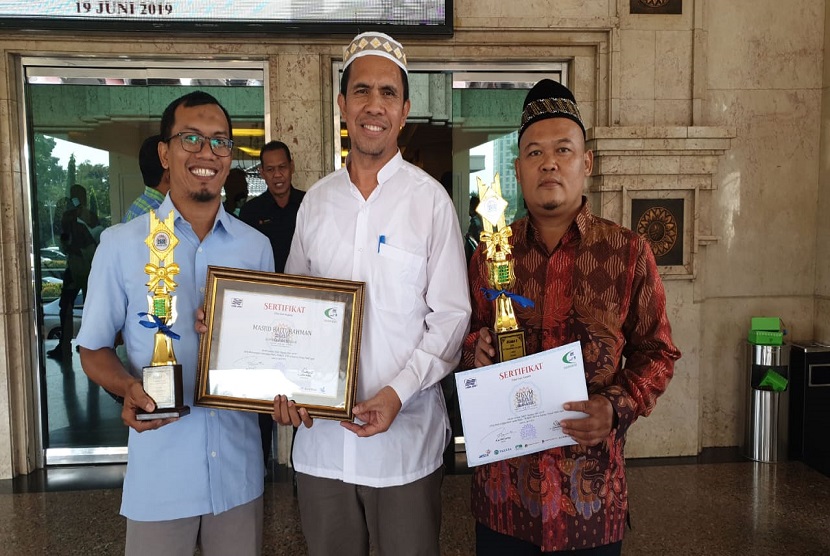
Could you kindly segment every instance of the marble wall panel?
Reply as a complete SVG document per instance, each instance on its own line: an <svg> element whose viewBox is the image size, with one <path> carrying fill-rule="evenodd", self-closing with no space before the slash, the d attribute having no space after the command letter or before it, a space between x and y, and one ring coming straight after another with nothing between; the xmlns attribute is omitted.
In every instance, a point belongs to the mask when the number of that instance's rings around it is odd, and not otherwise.
<svg viewBox="0 0 830 556"><path fill-rule="evenodd" d="M815 293L818 297L817 302L814 338L830 343L830 316L827 311L830 300L830 217L830 158L830 56L825 56L823 63L824 86L822 90L821 115L820 149L816 238L816 282ZM825 31L824 45L826 53L830 51L830 33ZM830 5L825 13L825 30L830 29Z"/></svg>
<svg viewBox="0 0 830 556"><path fill-rule="evenodd" d="M455 0L454 4L456 28L483 26L497 27L503 23L519 26L539 27L540 23L570 18L576 24L582 21L582 26L595 25L598 20L605 20L616 14L616 0L556 0L555 9L551 9L551 0L523 0L519 10L516 4L499 0Z"/></svg>
<svg viewBox="0 0 830 556"><path fill-rule="evenodd" d="M687 31L659 31L655 33L655 99L689 99L691 95L692 67L692 30Z"/></svg>
<svg viewBox="0 0 830 556"><path fill-rule="evenodd" d="M654 121L655 125L666 125L670 126L683 125L691 125L692 121L692 101L683 99L685 100L654 100Z"/></svg>
<svg viewBox="0 0 830 556"><path fill-rule="evenodd" d="M657 57L656 33L652 31L625 30L619 32L621 51L619 58L619 67L614 69L622 74L619 95L622 100L655 100L655 68ZM622 124L626 125L638 125L636 124Z"/></svg>
<svg viewBox="0 0 830 556"><path fill-rule="evenodd" d="M667 174L674 175L679 173L681 156L674 156L668 155L666 156L643 156L639 157L640 165L640 172L646 174Z"/></svg>
<svg viewBox="0 0 830 556"><path fill-rule="evenodd" d="M279 105L279 114L276 118L275 125L276 132L275 137L287 143L292 152L292 157L296 158L295 167L302 172L315 174L321 177L323 173L324 163L324 156L320 147L322 134L325 130L321 112L321 101L317 100L282 100ZM326 123L325 128L330 127Z"/></svg>
<svg viewBox="0 0 830 556"><path fill-rule="evenodd" d="M830 298L822 297L816 300L814 327L812 338L825 344L830 344Z"/></svg>
<svg viewBox="0 0 830 556"><path fill-rule="evenodd" d="M14 80L10 79L0 79L0 100L7 100L11 97L9 89L9 86L14 86ZM0 75L7 76L9 75L9 71L8 58L5 56L0 56Z"/></svg>
<svg viewBox="0 0 830 556"><path fill-rule="evenodd" d="M12 450L11 413L11 392L8 387L0 388L0 480L5 479L11 479L14 475L14 471ZM7 338L5 322L5 317L0 324L0 353L6 353L7 343ZM10 385L9 374L9 366L6 363L0 364L0 384L6 385Z"/></svg>
<svg viewBox="0 0 830 556"><path fill-rule="evenodd" d="M619 125L629 126L655 125L654 113L655 109L655 100L624 100L620 99L618 102L619 108L619 118L618 116Z"/></svg>
<svg viewBox="0 0 830 556"><path fill-rule="evenodd" d="M682 174L711 174L715 173L718 167L719 157L715 156L684 156L680 158L679 172Z"/></svg>
<svg viewBox="0 0 830 556"><path fill-rule="evenodd" d="M322 94L321 83L321 63L319 55L311 54L282 54L277 57L279 82L275 100L279 102L286 100L319 100Z"/></svg>
<svg viewBox="0 0 830 556"><path fill-rule="evenodd" d="M634 174L640 172L640 165L638 157L626 156L605 155L601 157L595 157L594 162L594 175L621 174Z"/></svg>
<svg viewBox="0 0 830 556"><path fill-rule="evenodd" d="M712 91L706 120L736 127L736 138L732 140L732 147L720 163L712 199L712 233L722 239L707 249L707 261L701 270L706 276L706 296L722 296L813 295L815 272L816 214L818 171L818 122L815 116L820 110L820 92L812 90L790 91Z"/></svg>
<svg viewBox="0 0 830 556"><path fill-rule="evenodd" d="M756 89L784 89L820 88L822 84L822 57L825 15L825 0L790 0L786 3L771 0L706 1L705 29L708 35L708 87L713 90Z"/></svg>
<svg viewBox="0 0 830 556"><path fill-rule="evenodd" d="M299 187L306 189L325 173L326 162L320 143L321 132L323 103L328 101L328 96L324 99L321 71L326 68L318 54L301 54L287 53L271 58L271 67L277 66L271 81L271 110L273 137L289 145L295 165L295 173L294 180Z"/></svg>
<svg viewBox="0 0 830 556"><path fill-rule="evenodd" d="M699 449L700 377L700 368L698 339L700 324L699 308L693 301L693 287L690 282L664 281L666 293L668 315L672 328L673 340L683 354L676 364L674 374L665 394L658 399L655 409L649 417L641 418L629 429L626 448L626 457L654 457L684 455L696 455Z"/></svg>
<svg viewBox="0 0 830 556"><path fill-rule="evenodd" d="M319 171L303 171L295 170L292 180L295 187L302 190L306 191L324 175Z"/></svg>

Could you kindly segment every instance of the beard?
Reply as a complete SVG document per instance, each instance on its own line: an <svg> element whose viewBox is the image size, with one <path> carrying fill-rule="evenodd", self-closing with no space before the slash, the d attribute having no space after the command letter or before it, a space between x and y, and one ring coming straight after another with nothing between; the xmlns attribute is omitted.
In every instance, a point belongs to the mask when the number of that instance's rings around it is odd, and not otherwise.
<svg viewBox="0 0 830 556"><path fill-rule="evenodd" d="M374 158L379 157L385 153L385 145L379 141L368 145L364 142L354 141L354 150L365 156Z"/></svg>
<svg viewBox="0 0 830 556"><path fill-rule="evenodd" d="M197 202L203 203L207 203L213 201L217 198L218 194L213 192L208 189L202 189L191 193L190 194L191 199Z"/></svg>
<svg viewBox="0 0 830 556"><path fill-rule="evenodd" d="M547 201L541 205L541 208L547 211L554 211L561 207L562 205L563 204L555 201Z"/></svg>

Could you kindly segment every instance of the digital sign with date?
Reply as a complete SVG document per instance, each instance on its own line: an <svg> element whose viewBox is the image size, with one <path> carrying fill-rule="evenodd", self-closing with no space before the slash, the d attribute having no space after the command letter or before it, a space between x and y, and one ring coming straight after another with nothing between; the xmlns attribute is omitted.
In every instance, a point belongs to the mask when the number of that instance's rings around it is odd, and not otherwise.
<svg viewBox="0 0 830 556"><path fill-rule="evenodd" d="M452 34L452 0L389 0L385 1L343 0L139 0L122 1L104 0L73 1L61 0L0 0L0 28L24 29L111 30L115 31L172 30L195 32L261 33L318 32L347 32L390 29L403 30L409 33L436 34Z"/></svg>

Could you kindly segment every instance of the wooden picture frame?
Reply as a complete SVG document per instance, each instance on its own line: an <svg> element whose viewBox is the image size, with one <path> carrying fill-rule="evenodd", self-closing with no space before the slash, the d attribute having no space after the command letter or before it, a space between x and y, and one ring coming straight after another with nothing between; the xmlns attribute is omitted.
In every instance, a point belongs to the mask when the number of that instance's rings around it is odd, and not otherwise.
<svg viewBox="0 0 830 556"><path fill-rule="evenodd" d="M356 390L365 285L361 282L300 276L209 266L205 299L205 321L209 331L201 339L194 405L272 414L274 397L281 393L306 409L312 417L351 421Z"/></svg>

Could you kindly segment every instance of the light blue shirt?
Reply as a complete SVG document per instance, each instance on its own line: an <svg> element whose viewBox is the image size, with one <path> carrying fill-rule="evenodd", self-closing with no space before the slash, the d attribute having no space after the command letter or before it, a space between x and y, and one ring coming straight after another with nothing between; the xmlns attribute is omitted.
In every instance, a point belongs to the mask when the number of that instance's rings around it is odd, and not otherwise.
<svg viewBox="0 0 830 556"><path fill-rule="evenodd" d="M257 415L252 413L196 407L193 403L200 336L194 330L195 311L202 305L208 265L270 271L274 268L272 250L267 238L241 221L230 216L220 207L212 230L201 242L167 197L157 212L162 220L172 210L175 214L175 234L179 241L174 252L174 261L180 266L175 294L177 317L171 328L182 338L173 342L176 358L183 368L184 402L192 408L190 414L171 424L139 434L130 429L128 449L128 465L124 482L121 514L137 521L161 521L207 514L218 514L255 499L263 494L265 474ZM149 247L144 243L149 234L149 215L145 214L127 223L110 227L103 233L93 261L78 344L92 350L111 346L118 331L122 331L132 373L138 377L143 367L150 364L155 330L140 326L138 313L148 310L147 276L144 267L149 261Z"/></svg>

